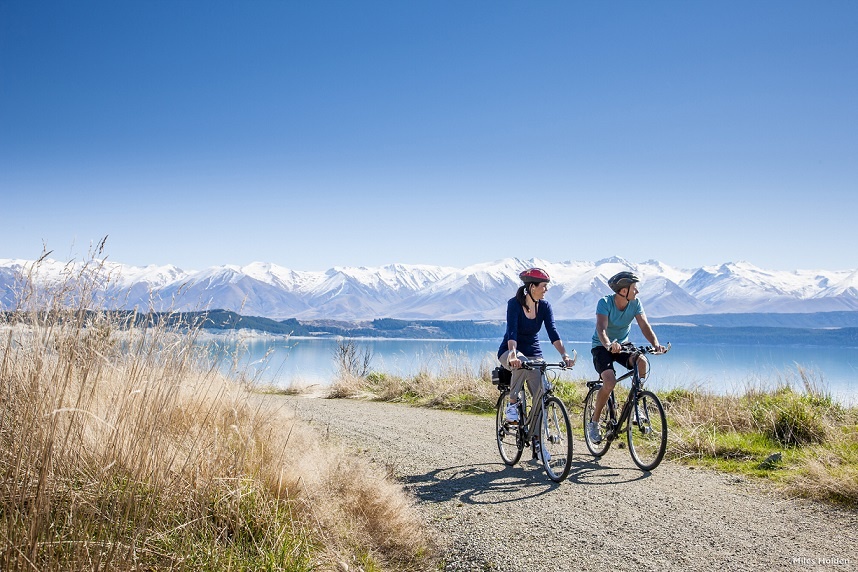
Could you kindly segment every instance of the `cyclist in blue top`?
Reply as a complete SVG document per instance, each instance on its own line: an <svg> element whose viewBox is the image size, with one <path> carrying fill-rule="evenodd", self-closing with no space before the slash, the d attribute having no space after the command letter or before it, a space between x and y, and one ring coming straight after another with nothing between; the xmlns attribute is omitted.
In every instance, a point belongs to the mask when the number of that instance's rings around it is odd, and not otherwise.
<svg viewBox="0 0 858 572"><path fill-rule="evenodd" d="M550 304L543 299L550 281L549 275L542 268L530 268L520 273L519 277L524 283L518 290L515 297L507 302L507 329L498 351L498 359L505 368L512 371L512 378L510 384L510 404L506 410L507 421L514 423L519 422L516 398L526 379L534 403L538 403L543 391L540 370L520 370L522 360L541 359L542 355L538 340L538 333L544 323L549 339L560 354L567 367L572 367L575 363L566 351L556 327ZM538 419L530 418L530 434L537 437ZM534 451L534 456L538 459L538 451Z"/></svg>
<svg viewBox="0 0 858 572"><path fill-rule="evenodd" d="M591 420L587 423L587 430L593 444L601 442L598 423L593 420L598 420L611 392L616 385L615 361L630 370L633 366L629 359L633 356L632 346L628 341L632 321L636 320L644 336L658 352L665 352L665 348L659 344L657 337L647 319L641 302L637 297L639 291L636 285L640 280L636 275L628 271L618 273L609 279L608 285L615 293L598 300L596 312L596 326L591 351L595 368L603 383L596 400ZM640 355L637 361L640 375L643 380L647 374L647 361Z"/></svg>

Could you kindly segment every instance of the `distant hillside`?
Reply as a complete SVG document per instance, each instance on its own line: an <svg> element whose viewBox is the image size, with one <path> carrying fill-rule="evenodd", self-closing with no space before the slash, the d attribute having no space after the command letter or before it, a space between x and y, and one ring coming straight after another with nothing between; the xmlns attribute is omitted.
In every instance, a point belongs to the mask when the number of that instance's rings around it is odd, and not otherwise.
<svg viewBox="0 0 858 572"><path fill-rule="evenodd" d="M400 320L385 318L370 321L354 322L331 320L318 320L300 321L296 319L276 320L260 317L242 316L230 311L217 310L204 313L185 313L189 322L203 319L202 327L217 330L249 329L274 334L290 334L294 336L330 336L429 339L481 339L502 337L504 332L504 324L500 322L472 321Z"/></svg>
<svg viewBox="0 0 858 572"><path fill-rule="evenodd" d="M699 316L700 325L695 325L696 317L665 318L652 321L662 342L699 344L806 345L838 345L848 347L858 347L858 312L796 315L795 326L784 325L766 315L724 315L721 324L710 324L712 316ZM205 314L204 327L217 330L249 329L276 334L290 334L294 336L326 336L431 339L502 339L506 325L502 322L474 321L403 320L381 319L365 322L350 322L325 320L301 321L293 319L278 321L263 318L242 316L228 311L215 311L197 315L197 319ZM591 339L595 323L590 320L559 320L556 324L565 341L586 342ZM633 327L633 338L643 342L638 329ZM819 324L815 327L809 327L805 324ZM679 323L694 325L675 325Z"/></svg>
<svg viewBox="0 0 858 572"><path fill-rule="evenodd" d="M224 309L207 312L137 314L129 311L118 311L128 316L128 322L137 326L161 322L198 327L217 332L246 330L278 335L302 337L360 337L406 339L493 339L501 341L506 323L499 321L398 320L386 318L361 322L326 320L300 320L293 318L283 320L241 315ZM662 343L709 344L794 345L816 345L858 347L858 312L778 315L747 314L688 316L652 319L654 327ZM594 320L557 320L557 327L565 341L588 343L594 332ZM640 343L644 341L636 325L632 330L632 340Z"/></svg>
<svg viewBox="0 0 858 572"><path fill-rule="evenodd" d="M668 326L655 326L660 341L664 343L669 341L673 343L698 344L779 345L829 346L858 348L858 328L827 328L750 327ZM639 333L635 336L643 340Z"/></svg>
<svg viewBox="0 0 858 572"><path fill-rule="evenodd" d="M833 328L858 327L858 312L852 311L839 311L835 312L797 313L784 314L772 313L741 313L703 314L650 318L651 324L692 324L702 326L727 327L743 327L747 326L797 328Z"/></svg>

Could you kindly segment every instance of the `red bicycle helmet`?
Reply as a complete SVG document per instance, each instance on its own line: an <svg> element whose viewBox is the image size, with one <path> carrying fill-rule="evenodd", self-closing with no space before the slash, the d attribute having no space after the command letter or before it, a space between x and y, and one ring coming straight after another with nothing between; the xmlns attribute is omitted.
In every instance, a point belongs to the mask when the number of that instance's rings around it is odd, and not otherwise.
<svg viewBox="0 0 858 572"><path fill-rule="evenodd" d="M531 283L535 283L550 282L550 278L547 272L540 268L535 267L522 271L519 275L520 279L526 284Z"/></svg>

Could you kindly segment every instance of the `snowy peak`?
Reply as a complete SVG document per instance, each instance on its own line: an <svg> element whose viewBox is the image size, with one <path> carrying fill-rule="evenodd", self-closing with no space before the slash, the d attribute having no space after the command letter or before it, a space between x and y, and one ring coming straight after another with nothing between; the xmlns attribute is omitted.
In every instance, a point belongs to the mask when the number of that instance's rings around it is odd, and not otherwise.
<svg viewBox="0 0 858 572"><path fill-rule="evenodd" d="M617 256L607 257L596 262L596 266L619 265L629 270L633 269L635 265L629 262L625 259L621 257Z"/></svg>
<svg viewBox="0 0 858 572"><path fill-rule="evenodd" d="M858 299L858 270L850 273L841 280L837 281L833 280L828 277L818 276L819 280L818 284L824 289L818 294L819 297L838 296L845 296Z"/></svg>
<svg viewBox="0 0 858 572"><path fill-rule="evenodd" d="M518 273L533 265L545 269L552 278L547 297L558 319L591 318L598 299L610 293L606 280L620 270L630 270L641 276L641 297L649 316L737 312L804 312L858 310L858 270L836 271L819 270L769 271L746 262L732 262L693 269L675 268L652 259L638 264L616 256L594 262L582 261L553 262L537 258L528 259L507 258L460 268L428 265L391 264L378 267L335 267L323 272L293 270L272 263L254 262L243 266L225 265L189 272L171 265L138 267L105 261L104 300L122 300L121 307L146 311L220 309L273 318L364 320L385 317L409 319L503 319L506 300L513 296L520 283ZM77 276L85 267L74 263L62 263L49 259L38 262L0 258L0 308L15 307L16 284L28 276L43 284L51 284Z"/></svg>

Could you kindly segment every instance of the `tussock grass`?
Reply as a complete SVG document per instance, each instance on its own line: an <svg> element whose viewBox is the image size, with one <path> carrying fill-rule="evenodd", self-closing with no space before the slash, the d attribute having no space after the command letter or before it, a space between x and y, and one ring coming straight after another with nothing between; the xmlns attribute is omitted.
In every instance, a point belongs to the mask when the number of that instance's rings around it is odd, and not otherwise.
<svg viewBox="0 0 858 572"><path fill-rule="evenodd" d="M348 569L424 570L433 554L410 500L392 479L327 442L274 406L274 400L252 394L240 371L224 376L209 351L195 341L199 331L192 325L134 327L114 313L98 311L97 293L106 285L103 264L93 258L80 265L70 264L61 283L36 286L37 264L20 283L17 308L0 317L0 570L339 570Z"/></svg>
<svg viewBox="0 0 858 572"><path fill-rule="evenodd" d="M841 406L825 391L821 376L798 366L795 373L783 374L771 387L749 386L741 395L717 395L699 388L692 390L676 389L662 394L670 425L668 458L699 463L720 469L768 479L790 494L858 507L858 409Z"/></svg>
<svg viewBox="0 0 858 572"><path fill-rule="evenodd" d="M429 363L436 366L437 373L427 364L415 375L403 376L371 371L363 376L341 371L332 384L328 397L337 398L361 397L393 402L404 402L426 407L459 410L477 413L489 413L494 411L498 396L497 388L490 383L491 367L486 361L475 372L466 355L445 349L436 356L430 358Z"/></svg>
<svg viewBox="0 0 858 572"><path fill-rule="evenodd" d="M352 372L340 372L332 384L328 396L332 398L366 398L384 401L409 403L418 406L443 409L459 410L473 413L494 414L499 394L496 386L491 384L491 371L497 364L491 359L486 359L475 368L466 354L445 349L434 356L430 356L428 362L416 374L408 376L397 375L369 370L365 375L358 375ZM562 398L565 402L581 411L580 404L586 394L584 382L573 382L565 378L554 381L554 393Z"/></svg>

